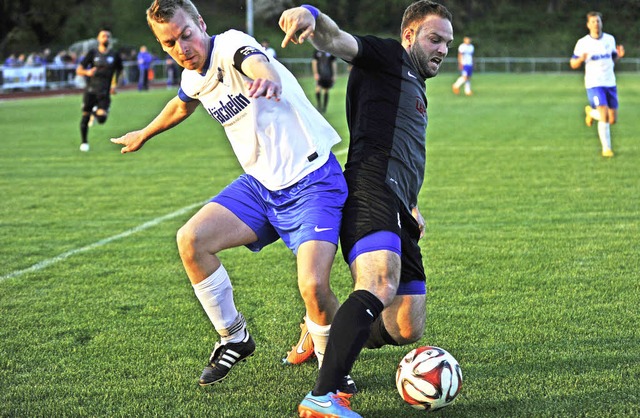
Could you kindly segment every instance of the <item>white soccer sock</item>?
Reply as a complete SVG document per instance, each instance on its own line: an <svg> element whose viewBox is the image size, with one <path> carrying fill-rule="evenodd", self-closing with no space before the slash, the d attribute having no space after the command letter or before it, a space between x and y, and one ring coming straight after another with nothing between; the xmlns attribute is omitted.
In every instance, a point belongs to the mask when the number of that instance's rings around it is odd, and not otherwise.
<svg viewBox="0 0 640 418"><path fill-rule="evenodd" d="M590 116L595 120L599 121L601 117L600 112L597 108L592 108L590 112Z"/></svg>
<svg viewBox="0 0 640 418"><path fill-rule="evenodd" d="M468 80L466 83L465 81L465 93L467 93L467 94L471 92L471 84Z"/></svg>
<svg viewBox="0 0 640 418"><path fill-rule="evenodd" d="M310 335L311 335L314 345L314 351L316 355L318 362L319 369L322 365L324 355L328 341L330 329L331 325L319 325L312 321L309 317L305 315L305 322Z"/></svg>
<svg viewBox="0 0 640 418"><path fill-rule="evenodd" d="M610 124L605 122L599 121L598 124L598 132L603 151L612 149L611 148L610 125Z"/></svg>
<svg viewBox="0 0 640 418"><path fill-rule="evenodd" d="M459 88L464 82L464 77L459 77L454 84L455 89L456 88Z"/></svg>
<svg viewBox="0 0 640 418"><path fill-rule="evenodd" d="M236 309L233 299L233 290L227 271L221 264L218 269L207 278L201 282L193 285L194 290L196 295L214 327L220 335L223 344L230 342L240 342L245 336L245 332L246 324L243 317Z"/></svg>

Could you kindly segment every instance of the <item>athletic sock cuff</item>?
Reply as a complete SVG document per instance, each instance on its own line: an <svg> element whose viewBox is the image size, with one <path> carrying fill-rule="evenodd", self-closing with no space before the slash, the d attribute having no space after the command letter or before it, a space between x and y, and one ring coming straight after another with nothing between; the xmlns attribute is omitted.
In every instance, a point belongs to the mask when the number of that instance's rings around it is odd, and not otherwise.
<svg viewBox="0 0 640 418"><path fill-rule="evenodd" d="M315 334L322 336L328 336L330 331L331 325L322 325L318 324L313 321L307 316L305 318L305 322L308 330L312 335Z"/></svg>
<svg viewBox="0 0 640 418"><path fill-rule="evenodd" d="M350 296L360 301L366 308L370 309L372 314L374 318L377 318L381 313L384 308L383 304L375 295L370 292L366 290L355 290Z"/></svg>

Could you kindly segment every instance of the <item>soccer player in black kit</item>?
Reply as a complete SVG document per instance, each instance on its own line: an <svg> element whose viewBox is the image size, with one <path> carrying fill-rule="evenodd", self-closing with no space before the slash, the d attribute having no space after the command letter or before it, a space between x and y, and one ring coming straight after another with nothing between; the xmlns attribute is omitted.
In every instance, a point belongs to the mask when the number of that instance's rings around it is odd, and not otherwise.
<svg viewBox="0 0 640 418"><path fill-rule="evenodd" d="M92 115L98 123L103 124L107 118L111 100L111 95L114 91L119 77L123 69L122 59L118 53L110 49L111 33L108 29L101 29L97 35L98 47L88 51L77 67L76 74L86 78L86 88L83 96L82 113L80 127L82 143L79 150L85 152L89 151L88 132Z"/></svg>
<svg viewBox="0 0 640 418"><path fill-rule="evenodd" d="M425 81L437 74L453 39L452 16L444 6L427 0L419 0L408 6L403 15L400 41L369 36L354 36L340 29L332 19L313 6L307 5L287 10L281 16L279 25L286 34L282 44L283 49L288 42L300 43L308 39L316 49L323 50L352 64L348 83L346 108L350 134L349 151L344 171L349 193L344 208L340 239L344 258L348 262L355 284L353 292L339 308L332 323L323 363L314 387L298 406L299 417L361 417L350 408L350 395L340 391L341 379L349 373L363 347L376 348L387 344L402 345L417 341L423 335L426 317L426 279L418 242L424 232L424 220L418 209L418 195L423 183L426 161L427 103Z"/></svg>
<svg viewBox="0 0 640 418"><path fill-rule="evenodd" d="M316 95L317 107L322 113L326 112L329 98L329 90L334 86L337 68L336 58L329 53L323 51L315 50L312 59L312 69L316 85L315 93Z"/></svg>

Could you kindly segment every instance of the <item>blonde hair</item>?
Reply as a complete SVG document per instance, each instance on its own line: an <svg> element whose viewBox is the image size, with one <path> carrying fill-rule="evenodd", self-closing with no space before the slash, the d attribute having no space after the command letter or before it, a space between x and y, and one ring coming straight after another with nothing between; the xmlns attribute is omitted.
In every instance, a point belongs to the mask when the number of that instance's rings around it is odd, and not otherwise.
<svg viewBox="0 0 640 418"><path fill-rule="evenodd" d="M147 23L153 32L152 22L161 23L166 23L173 18L177 10L183 9L193 20L196 24L200 17L200 15L195 5L189 0L154 0L146 11Z"/></svg>

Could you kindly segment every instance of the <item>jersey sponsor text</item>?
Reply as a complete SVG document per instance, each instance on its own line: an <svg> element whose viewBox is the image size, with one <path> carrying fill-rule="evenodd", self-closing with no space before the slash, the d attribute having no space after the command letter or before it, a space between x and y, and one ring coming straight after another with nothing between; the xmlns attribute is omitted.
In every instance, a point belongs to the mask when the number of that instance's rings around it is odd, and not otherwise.
<svg viewBox="0 0 640 418"><path fill-rule="evenodd" d="M225 102L219 101L220 106L209 108L207 110L211 116L223 124L235 116L247 107L250 103L249 99L242 94L236 96L232 95L227 95L228 100Z"/></svg>

